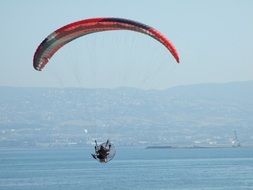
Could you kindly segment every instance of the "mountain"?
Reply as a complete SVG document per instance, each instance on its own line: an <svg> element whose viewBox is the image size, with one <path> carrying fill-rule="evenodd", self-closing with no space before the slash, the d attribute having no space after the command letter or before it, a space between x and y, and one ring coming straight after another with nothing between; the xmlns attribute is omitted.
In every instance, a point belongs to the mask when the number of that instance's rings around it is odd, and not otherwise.
<svg viewBox="0 0 253 190"><path fill-rule="evenodd" d="M195 85L179 86L163 90L144 90L132 88L101 89L55 88L40 88L0 87L0 147L51 146L83 146L90 143L93 139L97 139L101 141L109 138L117 144L124 145L152 145L156 144L177 145L212 145L229 144L233 136L233 131L236 130L241 144L248 145L252 144L253 136L253 81L235 82L220 84L201 84Z"/></svg>

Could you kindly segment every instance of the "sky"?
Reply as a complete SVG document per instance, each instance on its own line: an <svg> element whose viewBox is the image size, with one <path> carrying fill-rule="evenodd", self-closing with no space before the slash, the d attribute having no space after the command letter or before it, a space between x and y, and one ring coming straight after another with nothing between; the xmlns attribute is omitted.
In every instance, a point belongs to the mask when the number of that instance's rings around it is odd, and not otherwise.
<svg viewBox="0 0 253 190"><path fill-rule="evenodd" d="M0 67L0 86L37 87L71 87L94 88L113 88L123 86L127 86L148 89L165 89L173 86L203 83L224 83L234 81L244 81L253 80L253 44L253 0L205 0L165 0L149 1L145 0L131 1L109 0L105 1L93 0L77 0L73 1L61 0L28 1L6 0L0 2L0 18L1 22L0 39L0 52L1 56ZM181 63L177 64L169 52L160 44L149 36L129 31L118 31L98 33L79 38L60 49L54 56L42 72L35 71L32 66L33 55L37 47L45 37L60 27L75 21L93 17L116 17L132 19L149 25L159 30L171 40L179 52Z"/></svg>

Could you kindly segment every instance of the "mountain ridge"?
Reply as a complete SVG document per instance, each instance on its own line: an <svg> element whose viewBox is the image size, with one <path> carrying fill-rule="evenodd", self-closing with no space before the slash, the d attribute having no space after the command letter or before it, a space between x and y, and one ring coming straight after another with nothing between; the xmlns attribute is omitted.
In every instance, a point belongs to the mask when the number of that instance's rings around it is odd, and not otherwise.
<svg viewBox="0 0 253 190"><path fill-rule="evenodd" d="M203 145L212 143L221 144L228 144L234 130L238 131L239 138L246 144L250 144L253 139L252 119L253 111L253 81L248 81L244 82L232 82L221 84L199 84L173 87L163 90L145 90L133 88L123 87L112 89L91 89L69 88L13 87L0 86L0 147L18 145L27 146L37 146L43 144L52 145L64 145L74 143L82 145L89 144L93 138L103 139L110 138L120 144L126 145L137 144L175 144L173 145L192 144Z"/></svg>

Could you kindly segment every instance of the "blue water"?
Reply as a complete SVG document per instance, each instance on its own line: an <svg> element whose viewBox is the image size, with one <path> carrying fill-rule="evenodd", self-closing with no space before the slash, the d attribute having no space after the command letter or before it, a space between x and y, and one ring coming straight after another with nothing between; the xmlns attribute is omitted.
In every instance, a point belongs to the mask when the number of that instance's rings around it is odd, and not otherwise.
<svg viewBox="0 0 253 190"><path fill-rule="evenodd" d="M127 189L132 190L165 190L169 189L176 190L253 190L253 148L196 149L155 149L133 148L119 148L118 146L116 155L114 160L107 164L101 164L90 158L90 150L86 149L26 150L0 150L0 190L85 190L93 189L96 190L107 190L118 189L123 190Z"/></svg>

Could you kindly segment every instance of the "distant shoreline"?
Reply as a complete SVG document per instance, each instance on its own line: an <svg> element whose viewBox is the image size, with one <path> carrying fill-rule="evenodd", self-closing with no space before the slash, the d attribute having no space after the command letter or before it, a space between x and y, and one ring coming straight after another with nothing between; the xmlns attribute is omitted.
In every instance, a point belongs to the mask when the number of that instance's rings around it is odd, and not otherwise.
<svg viewBox="0 0 253 190"><path fill-rule="evenodd" d="M200 149L204 148L202 149L207 148L241 148L241 146L147 146L146 149Z"/></svg>

